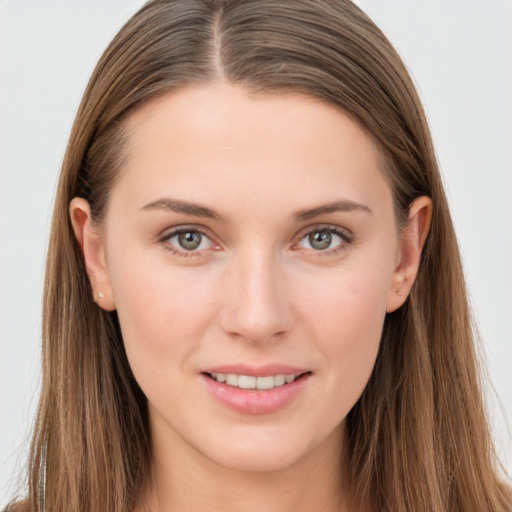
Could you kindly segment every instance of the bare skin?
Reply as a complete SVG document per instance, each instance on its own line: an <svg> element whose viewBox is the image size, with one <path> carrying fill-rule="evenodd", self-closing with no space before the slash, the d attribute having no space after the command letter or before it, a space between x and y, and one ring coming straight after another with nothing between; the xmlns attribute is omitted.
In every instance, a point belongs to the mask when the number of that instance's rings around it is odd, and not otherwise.
<svg viewBox="0 0 512 512"><path fill-rule="evenodd" d="M378 151L363 130L341 110L301 94L251 96L241 88L221 83L181 89L146 105L130 117L127 160L111 196L105 220L100 229L91 223L89 206L84 199L73 199L69 210L86 262L93 290L103 294L98 306L118 312L128 358L137 381L148 398L153 448L153 477L140 507L154 512L235 511L343 511L342 463L345 417L363 392L376 359L385 315L403 305L414 281L431 216L430 199L419 197L412 205L409 222L402 233L396 229L391 191L381 169ZM273 390L241 390L236 384L216 381L218 373L242 380L274 377ZM280 373L292 373L295 381L281 385Z"/></svg>

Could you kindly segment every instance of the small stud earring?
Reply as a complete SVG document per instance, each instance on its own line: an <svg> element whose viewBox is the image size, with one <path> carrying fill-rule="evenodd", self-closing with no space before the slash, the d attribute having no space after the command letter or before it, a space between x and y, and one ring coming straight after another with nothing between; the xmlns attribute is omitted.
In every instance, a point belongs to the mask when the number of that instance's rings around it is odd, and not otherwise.
<svg viewBox="0 0 512 512"><path fill-rule="evenodd" d="M97 292L96 296L98 296L94 299L95 301L96 302L97 302L103 298L104 298L104 294L101 292Z"/></svg>
<svg viewBox="0 0 512 512"><path fill-rule="evenodd" d="M397 294L398 296L402 296L402 291L401 290L397 290Z"/></svg>

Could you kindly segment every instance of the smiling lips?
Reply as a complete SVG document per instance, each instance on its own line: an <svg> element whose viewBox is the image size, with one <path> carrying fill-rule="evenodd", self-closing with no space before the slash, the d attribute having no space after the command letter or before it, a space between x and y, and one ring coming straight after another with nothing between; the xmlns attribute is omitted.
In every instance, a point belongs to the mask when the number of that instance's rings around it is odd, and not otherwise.
<svg viewBox="0 0 512 512"><path fill-rule="evenodd" d="M302 391L313 374L309 371L300 370L287 367L278 367L273 372L271 366L264 369L252 370L245 368L236 369L227 367L222 371L209 371L201 373L202 379L218 401L230 409L242 414L255 415L271 414L286 406Z"/></svg>

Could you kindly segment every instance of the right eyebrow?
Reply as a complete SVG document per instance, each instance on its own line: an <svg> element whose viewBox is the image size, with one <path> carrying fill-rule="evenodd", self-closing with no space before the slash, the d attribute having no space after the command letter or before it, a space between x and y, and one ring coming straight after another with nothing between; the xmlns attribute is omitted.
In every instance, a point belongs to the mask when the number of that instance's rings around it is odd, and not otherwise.
<svg viewBox="0 0 512 512"><path fill-rule="evenodd" d="M196 217L206 218L214 220L223 220L222 216L210 208L197 203L168 198L161 198L157 200L147 204L140 209L143 210L149 210L164 209L179 213Z"/></svg>

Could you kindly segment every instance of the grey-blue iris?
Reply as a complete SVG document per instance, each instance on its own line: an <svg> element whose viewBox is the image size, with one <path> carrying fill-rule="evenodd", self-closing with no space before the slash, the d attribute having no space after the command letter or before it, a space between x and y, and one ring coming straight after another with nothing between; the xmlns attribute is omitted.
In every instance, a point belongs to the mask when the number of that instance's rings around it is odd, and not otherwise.
<svg viewBox="0 0 512 512"><path fill-rule="evenodd" d="M332 240L332 234L327 231L317 231L319 232L314 232L309 235L309 241L312 248L319 250L324 250L328 248L331 244Z"/></svg>
<svg viewBox="0 0 512 512"><path fill-rule="evenodd" d="M201 243L202 239L202 235L200 233L192 231L180 232L178 236L178 241L180 245L183 249L190 250L194 250L198 248Z"/></svg>

